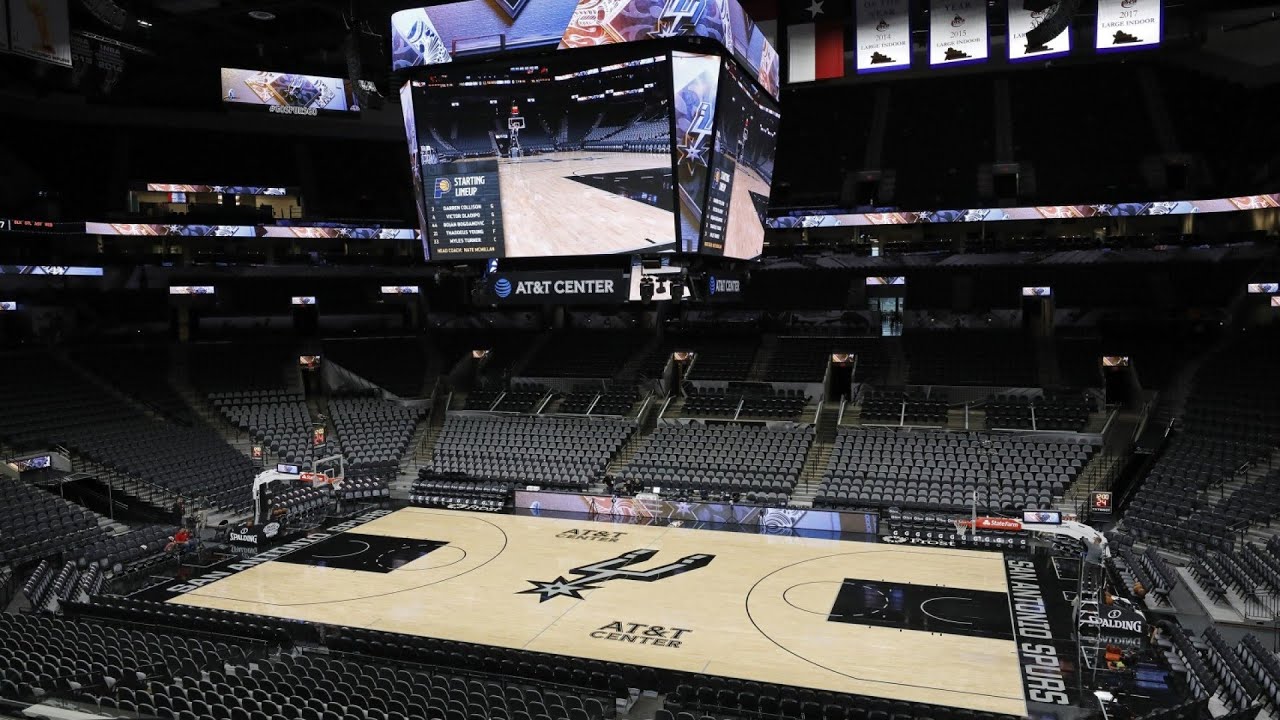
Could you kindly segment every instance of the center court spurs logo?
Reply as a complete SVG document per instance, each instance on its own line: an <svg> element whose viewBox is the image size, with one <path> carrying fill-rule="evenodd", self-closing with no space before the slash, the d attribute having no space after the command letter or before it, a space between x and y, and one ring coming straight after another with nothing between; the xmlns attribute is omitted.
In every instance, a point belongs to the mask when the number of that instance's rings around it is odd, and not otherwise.
<svg viewBox="0 0 1280 720"><path fill-rule="evenodd" d="M634 570L627 567L646 561L659 552L653 549L638 549L604 561L572 569L571 574L581 576L572 580L561 577L549 582L532 580L527 581L535 587L521 591L517 594L539 594L541 603L559 596L582 599L581 591L599 589L599 583L614 580L625 580L652 582L684 573L706 566L714 559L714 555L699 554L687 556L675 562L646 570Z"/></svg>

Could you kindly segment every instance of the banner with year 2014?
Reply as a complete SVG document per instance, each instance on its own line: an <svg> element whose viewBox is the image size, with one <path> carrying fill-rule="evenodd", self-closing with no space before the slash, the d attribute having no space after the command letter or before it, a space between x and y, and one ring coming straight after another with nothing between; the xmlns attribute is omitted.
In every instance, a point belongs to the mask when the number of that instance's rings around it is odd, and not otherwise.
<svg viewBox="0 0 1280 720"><path fill-rule="evenodd" d="M989 55L989 38L987 18L987 4L985 0L932 0L930 12L929 59L930 66L956 65L985 62Z"/></svg>
<svg viewBox="0 0 1280 720"><path fill-rule="evenodd" d="M869 73L908 68L911 62L910 29L910 19L907 0L858 0L856 5L855 64L857 73Z"/></svg>

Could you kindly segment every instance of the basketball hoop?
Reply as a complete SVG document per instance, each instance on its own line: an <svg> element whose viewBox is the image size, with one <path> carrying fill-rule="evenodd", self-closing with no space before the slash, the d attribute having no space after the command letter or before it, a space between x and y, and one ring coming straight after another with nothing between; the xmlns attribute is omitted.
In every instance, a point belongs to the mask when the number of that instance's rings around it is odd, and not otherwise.
<svg viewBox="0 0 1280 720"><path fill-rule="evenodd" d="M966 529L969 524L969 520L962 518L953 518L951 521L955 529L956 536L961 539L964 538Z"/></svg>
<svg viewBox="0 0 1280 720"><path fill-rule="evenodd" d="M508 118L507 123L509 134L509 157L514 159L521 157L523 153L520 141L520 132L525 126L525 119L520 116L513 116Z"/></svg>

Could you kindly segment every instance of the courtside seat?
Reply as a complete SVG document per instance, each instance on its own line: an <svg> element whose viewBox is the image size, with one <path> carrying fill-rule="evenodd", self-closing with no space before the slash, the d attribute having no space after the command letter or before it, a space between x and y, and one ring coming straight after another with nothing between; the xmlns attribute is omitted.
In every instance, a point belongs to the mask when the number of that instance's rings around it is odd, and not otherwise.
<svg viewBox="0 0 1280 720"><path fill-rule="evenodd" d="M411 490L410 500L415 505L425 507L442 507L458 509L479 509L497 511L505 507L512 493L512 487L509 483L493 481L473 481L463 476L438 474L427 468L421 468Z"/></svg>

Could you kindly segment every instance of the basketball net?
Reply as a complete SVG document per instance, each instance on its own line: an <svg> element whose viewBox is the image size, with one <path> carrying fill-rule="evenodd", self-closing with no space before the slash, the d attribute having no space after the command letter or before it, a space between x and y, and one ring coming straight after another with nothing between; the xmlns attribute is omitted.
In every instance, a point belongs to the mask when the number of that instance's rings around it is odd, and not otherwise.
<svg viewBox="0 0 1280 720"><path fill-rule="evenodd" d="M964 518L953 518L951 521L955 528L955 531L958 538L962 538L965 536L965 532L969 524L969 520Z"/></svg>

